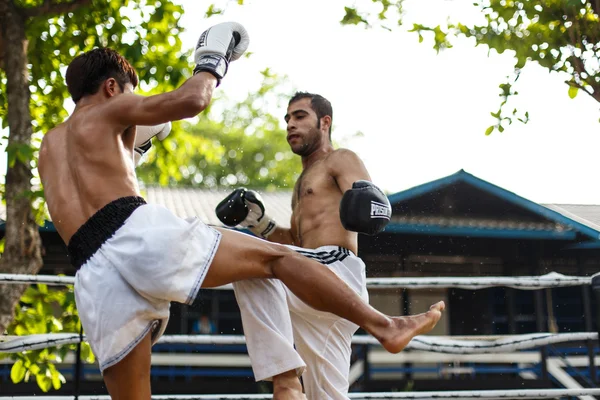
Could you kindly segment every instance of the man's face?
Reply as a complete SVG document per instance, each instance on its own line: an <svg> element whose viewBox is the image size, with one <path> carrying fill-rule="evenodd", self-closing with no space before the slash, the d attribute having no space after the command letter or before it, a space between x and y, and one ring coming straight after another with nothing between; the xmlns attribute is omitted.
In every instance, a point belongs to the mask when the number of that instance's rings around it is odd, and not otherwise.
<svg viewBox="0 0 600 400"><path fill-rule="evenodd" d="M305 98L294 102L288 106L287 113L284 118L287 124L287 140L293 152L298 155L305 156L309 155L318 148L322 140L322 134L319 121L316 114L312 108L310 98Z"/></svg>

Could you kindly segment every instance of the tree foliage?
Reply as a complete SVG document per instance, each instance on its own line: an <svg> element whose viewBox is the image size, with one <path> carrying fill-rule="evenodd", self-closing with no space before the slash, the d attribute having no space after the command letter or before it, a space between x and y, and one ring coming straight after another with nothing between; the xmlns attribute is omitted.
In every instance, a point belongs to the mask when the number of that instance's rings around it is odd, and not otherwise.
<svg viewBox="0 0 600 400"><path fill-rule="evenodd" d="M19 165L26 165L34 174L28 193L17 193L33 209L38 225L44 222L43 192L36 177L38 150L44 133L68 117L64 104L69 101L64 79L65 68L75 55L95 47L108 46L122 53L137 70L140 78L140 93L149 94L172 90L192 74L188 59L191 52L181 48L179 19L183 12L182 7L169 0L156 1L74 0L63 2L20 0L7 0L25 16L22 28L26 34L27 59L23 69L28 75L28 101L32 118L21 117L20 124L30 124L31 134L23 140L12 140L13 129L9 124L8 111L13 105L7 102L6 89L9 77L2 67L5 31L0 29L0 116L3 128L9 127L9 136L1 139L0 144L6 146L9 170ZM164 142L156 142L146 161L138 170L138 176L145 184L190 185L205 187L243 185L262 188L290 187L301 166L292 156L277 118L264 111L290 94L281 90L284 79L265 69L260 87L239 103L222 96L214 101L209 111L199 116L197 122L179 122L174 124L174 133ZM8 326L0 324L0 332L17 335L63 332L80 332L80 327L72 288L49 289L44 285L36 285L18 293L15 317ZM15 361L11 371L13 383L35 379L44 391L59 388L64 379L54 364L61 361L75 346L62 347L4 355ZM84 343L81 356L84 361L93 362L93 356L88 345ZM0 243L0 254L4 249L4 237ZM12 190L7 183L6 191Z"/></svg>
<svg viewBox="0 0 600 400"><path fill-rule="evenodd" d="M69 98L64 79L65 68L77 54L98 47L110 47L116 49L129 60L136 69L144 88L159 87L163 90L169 90L179 85L190 74L188 61L189 51L182 51L179 35L184 30L179 25L179 19L183 12L182 7L171 1L153 2L115 1L95 0L72 11L49 18L41 16L30 19L27 25L28 53L28 68L30 76L31 106L33 130L37 138L28 154L30 159L34 160L42 135L68 117L63 103ZM27 9L46 3L42 1L19 1ZM8 123L5 107L0 108L0 117L4 129ZM14 160L16 149L7 148L8 157ZM1 75L1 84L6 85L6 77ZM3 85L0 93L6 93ZM72 1L72 3L87 3ZM6 105L5 100L0 103Z"/></svg>
<svg viewBox="0 0 600 400"><path fill-rule="evenodd" d="M262 73L263 80L258 90L248 93L246 98L238 102L232 101L223 96L214 101L208 113L202 114L197 123L184 122L180 124L175 124L174 133L163 142L154 141L155 151L149 153L146 162L138 168L138 176L141 181L149 185L155 184L192 186L205 188L245 186L269 190L291 187L299 175L301 167L299 160L292 153L286 139L286 132L280 126L278 117L264 110L281 107L283 102L288 101L290 93L284 90L286 80L266 69Z"/></svg>
<svg viewBox="0 0 600 400"><path fill-rule="evenodd" d="M75 305L73 287L58 289L49 289L46 285L38 284L29 287L20 299L15 318L7 330L7 334L22 336L36 334L75 332L80 332L81 326ZM64 362L68 354L76 350L76 345L63 345L63 346L31 351L7 354L0 354L0 358L10 358L15 361L11 369L11 379L15 384L22 381L27 382L31 379L35 379L39 387L44 391L60 388L65 379L55 366L56 363ZM94 356L88 343L84 342L81 345L81 360L90 363L94 362Z"/></svg>
<svg viewBox="0 0 600 400"><path fill-rule="evenodd" d="M20 237L22 228L14 235L9 233L9 224L15 224L12 207L33 208L38 224L43 222L43 196L36 173L38 150L43 134L66 118L67 112L64 107L68 94L64 80L64 73L69 62L78 54L96 47L111 47L123 54L137 70L143 90L170 90L181 84L191 73L188 61L189 51L183 51L179 37L182 31L179 20L183 12L182 7L169 0L160 1L73 0L63 2L23 0L0 0L0 118L3 128L8 127L8 136L1 140L6 146L8 165L8 175L17 170L25 171L6 180L2 200L7 200L6 242L0 268L3 272L20 273L36 273L28 266L42 263L33 258L42 251L22 252L23 243L29 243L28 238ZM64 331L79 332L79 325L71 289L50 292L43 285L25 290L26 285L0 285L3 308L0 314L0 330L20 335ZM16 360L11 372L12 379L16 382L34 377L43 390L59 387L63 379L52 362L64 358L68 346L10 355ZM26 86L23 90L13 81L20 76L27 76ZM19 103L29 104L29 113L15 113ZM13 48L26 49L26 57L15 59ZM6 323L11 317L19 297L14 320L7 328ZM82 357L89 361L91 356L84 346ZM22 43L10 43L9 37L22 38ZM20 17L7 22L8 14ZM31 231L38 232L34 220L28 220L34 225ZM61 311L52 312L53 306L59 306ZM10 254L19 254L21 258L16 260ZM17 199L12 204L9 198ZM12 92L6 90L12 85Z"/></svg>
<svg viewBox="0 0 600 400"><path fill-rule="evenodd" d="M474 38L476 45L483 45L501 54L508 50L515 58L514 73L499 86L501 101L499 109L491 114L497 122L486 130L486 134L490 134L495 130L502 131L515 120L525 123L530 119L528 113L521 114L515 109L507 111L507 100L518 93L512 88L523 67L530 63L534 63L550 71L564 73L567 78L567 94L573 99L580 91L600 102L600 0L476 0L472 5L480 9L482 17L482 24L467 24L459 22L450 22L444 25L428 26L421 24L414 24L411 31L417 33L421 42L427 36L432 38L434 50L439 51L451 48L453 39L457 37ZM390 8L388 0L372 0L386 11L377 15L361 12L355 8L347 8L342 24L362 24L369 27L377 21L385 21ZM395 3L397 10L401 10L401 1Z"/></svg>

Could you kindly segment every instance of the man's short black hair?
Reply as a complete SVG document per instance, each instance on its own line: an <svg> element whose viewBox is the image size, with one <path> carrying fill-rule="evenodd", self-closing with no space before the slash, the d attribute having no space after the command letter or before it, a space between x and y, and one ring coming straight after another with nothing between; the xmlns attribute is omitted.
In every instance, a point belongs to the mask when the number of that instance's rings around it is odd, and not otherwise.
<svg viewBox="0 0 600 400"><path fill-rule="evenodd" d="M77 103L83 96L96 94L102 82L109 78L113 78L117 81L122 91L127 83L131 83L135 88L138 84L138 78L134 69L128 61L117 52L109 48L97 48L77 56L69 65L66 74L66 81L68 90L74 102Z"/></svg>
<svg viewBox="0 0 600 400"><path fill-rule="evenodd" d="M319 128L320 126L320 119L325 116L330 116L332 120L332 108L331 104L327 99L320 95L307 92L296 92L289 102L288 105L305 98L311 99L311 107L316 114L318 119ZM329 133L329 137L331 141L331 134L332 128L330 124Z"/></svg>

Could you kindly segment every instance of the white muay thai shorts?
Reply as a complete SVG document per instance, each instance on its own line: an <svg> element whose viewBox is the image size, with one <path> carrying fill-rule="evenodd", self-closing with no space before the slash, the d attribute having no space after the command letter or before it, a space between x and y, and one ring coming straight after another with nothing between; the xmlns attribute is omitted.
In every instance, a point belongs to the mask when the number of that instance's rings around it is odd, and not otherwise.
<svg viewBox="0 0 600 400"><path fill-rule="evenodd" d="M68 245L71 262L78 270L75 279L75 292L76 304L85 334L99 363L102 372L120 361L151 331L153 345L164 332L168 321L170 301L174 301L186 304L193 304L219 245L221 233L197 219L181 219L163 206L147 204L142 197L122 197L108 204L91 217L73 236Z"/></svg>

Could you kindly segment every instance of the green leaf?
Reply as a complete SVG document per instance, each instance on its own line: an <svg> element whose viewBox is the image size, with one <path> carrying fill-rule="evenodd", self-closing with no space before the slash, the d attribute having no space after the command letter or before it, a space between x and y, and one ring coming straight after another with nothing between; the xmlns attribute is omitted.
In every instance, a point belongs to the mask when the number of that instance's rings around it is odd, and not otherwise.
<svg viewBox="0 0 600 400"><path fill-rule="evenodd" d="M26 369L23 364L23 360L19 358L13 365L11 369L10 376L13 383L17 383L21 382L24 378L25 377Z"/></svg>
<svg viewBox="0 0 600 400"><path fill-rule="evenodd" d="M367 21L364 17L359 14L355 8L348 7L344 7L345 11L345 15L344 16L340 22L343 25L353 25L364 24L368 26L369 25Z"/></svg>
<svg viewBox="0 0 600 400"><path fill-rule="evenodd" d="M48 292L48 286L45 284L37 284L38 289L39 293L43 294L47 294Z"/></svg>
<svg viewBox="0 0 600 400"><path fill-rule="evenodd" d="M64 377L56 368L54 364L49 364L48 366L48 370L50 374L50 378L52 383L52 387L56 390L60 389L61 385L66 382L66 381Z"/></svg>
<svg viewBox="0 0 600 400"><path fill-rule="evenodd" d="M51 377L46 375L47 374L39 374L37 375L36 376L36 381L38 385L43 392L48 392L52 386L52 381Z"/></svg>
<svg viewBox="0 0 600 400"><path fill-rule="evenodd" d="M569 85L568 94L571 99L573 99L577 96L579 89L578 87L570 86Z"/></svg>
<svg viewBox="0 0 600 400"><path fill-rule="evenodd" d="M21 298L21 302L32 304L34 303L39 293L34 287L35 286L29 286L24 293Z"/></svg>
<svg viewBox="0 0 600 400"><path fill-rule="evenodd" d="M219 15L223 14L224 10L220 9L215 6L215 4L211 4L208 8L205 14L205 18L209 18L214 15Z"/></svg>
<svg viewBox="0 0 600 400"><path fill-rule="evenodd" d="M42 370L38 364L33 364L35 365L30 365L29 370L32 374L36 375L40 373L41 369Z"/></svg>
<svg viewBox="0 0 600 400"><path fill-rule="evenodd" d="M93 353L89 344L90 343L84 342L86 343L82 343L81 350L81 359L88 363L94 363L95 361L95 357Z"/></svg>
<svg viewBox="0 0 600 400"><path fill-rule="evenodd" d="M485 135L488 136L493 132L494 128L494 126L491 126L487 128L485 132Z"/></svg>

